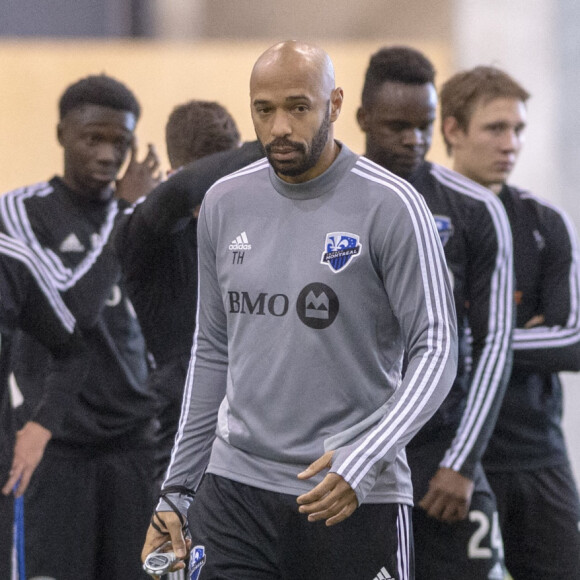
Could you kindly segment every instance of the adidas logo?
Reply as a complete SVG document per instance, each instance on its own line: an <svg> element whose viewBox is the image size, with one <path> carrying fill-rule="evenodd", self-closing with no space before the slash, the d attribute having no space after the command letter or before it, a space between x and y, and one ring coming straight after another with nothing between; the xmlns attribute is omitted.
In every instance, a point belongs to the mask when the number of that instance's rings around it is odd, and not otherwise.
<svg viewBox="0 0 580 580"><path fill-rule="evenodd" d="M74 233L71 233L64 239L59 248L61 252L84 252L85 248Z"/></svg>
<svg viewBox="0 0 580 580"><path fill-rule="evenodd" d="M393 578L389 573L385 567L382 567L380 571L378 573L373 579L374 580L393 580Z"/></svg>
<svg viewBox="0 0 580 580"><path fill-rule="evenodd" d="M229 250L251 250L251 245L249 242L246 232L244 231L233 240L229 246Z"/></svg>

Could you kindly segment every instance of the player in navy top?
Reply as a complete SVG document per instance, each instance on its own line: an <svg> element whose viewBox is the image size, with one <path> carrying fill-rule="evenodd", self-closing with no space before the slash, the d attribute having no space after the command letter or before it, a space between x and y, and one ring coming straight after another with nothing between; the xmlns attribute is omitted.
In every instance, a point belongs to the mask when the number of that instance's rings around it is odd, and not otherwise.
<svg viewBox="0 0 580 580"><path fill-rule="evenodd" d="M154 367L149 377L151 387L157 396L157 416L160 424L155 451L155 480L160 484L168 463L176 432L195 327L197 292L197 215L205 193L216 180L263 156L263 151L257 142L239 147L240 136L234 120L222 106L215 102L191 101L173 109L166 125L166 143L172 170L171 176L135 205L127 209L116 225L113 236L119 259L126 278L129 296L137 314Z"/></svg>
<svg viewBox="0 0 580 580"><path fill-rule="evenodd" d="M481 459L495 423L509 374L510 364L509 346L512 322L512 251L508 220L502 206L488 190L454 172L424 160L431 144L437 102L434 67L424 55L411 47L397 46L382 48L372 56L366 73L361 105L356 116L366 136L366 156L409 181L423 196L437 224L453 286L460 341L458 373L451 392L434 416L406 447L412 473L415 504L413 514L417 578L487 580L490 574L502 575L502 552L492 533L497 520L495 501L483 474ZM485 549L485 558L471 550L475 536ZM488 525L485 534L480 534L480 524L473 514L484 518Z"/></svg>
<svg viewBox="0 0 580 580"><path fill-rule="evenodd" d="M54 424L41 461L33 475L25 499L27 546L27 572L32 576L46 576L65 579L118 577L143 578L138 562L139 532L146 523L153 494L152 473L152 437L154 426L154 399L146 384L147 370L143 337L125 290L117 259L108 242L116 218L124 204L116 196L132 197L128 183L134 178L135 190L144 193L156 182L158 160L151 150L142 163L135 161L134 132L141 110L132 92L120 82L105 75L84 78L67 87L59 102L58 138L64 153L64 175L11 192L0 197L0 214L3 232L29 248L34 259L63 299L78 324L88 356L85 375L75 372L67 383L76 386L64 407L54 400L48 411L66 416ZM43 396L44 375L54 355L26 329L14 333L10 369L25 400L24 408L34 409ZM130 151L129 175L114 186L118 172ZM119 528L112 521L123 521Z"/></svg>
<svg viewBox="0 0 580 580"><path fill-rule="evenodd" d="M580 371L580 287L577 237L569 219L559 208L529 192L507 183L521 149L526 123L526 103L530 94L505 72L493 67L481 66L454 75L442 87L441 95L443 135L456 170L493 191L506 208L513 235L516 285L515 294L517 317L513 338L514 359L512 373L498 420L484 457L484 467L497 497L505 548L506 565L514 580L537 578L559 578L569 580L580 578L580 507L576 486L571 472L561 425L562 409L562 390L558 371Z"/></svg>

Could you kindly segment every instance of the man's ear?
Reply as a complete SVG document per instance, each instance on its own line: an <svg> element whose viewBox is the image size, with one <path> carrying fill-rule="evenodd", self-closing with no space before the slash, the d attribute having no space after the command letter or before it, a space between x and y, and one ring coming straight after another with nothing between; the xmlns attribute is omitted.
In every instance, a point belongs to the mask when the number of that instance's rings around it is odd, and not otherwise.
<svg viewBox="0 0 580 580"><path fill-rule="evenodd" d="M63 144L63 131L64 131L63 127L62 122L59 122L57 125L57 139L60 145L62 146Z"/></svg>
<svg viewBox="0 0 580 580"><path fill-rule="evenodd" d="M368 116L366 111L362 106L357 109L356 116L357 121L359 126L362 131L366 133L368 129Z"/></svg>
<svg viewBox="0 0 580 580"><path fill-rule="evenodd" d="M442 129L445 141L449 146L453 147L457 144L458 140L464 133L463 129L460 126L456 118L452 116L444 118L442 125Z"/></svg>
<svg viewBox="0 0 580 580"><path fill-rule="evenodd" d="M340 114L342 106L343 100L343 89L337 86L332 92L330 102L331 100L330 121L335 122L338 118Z"/></svg>

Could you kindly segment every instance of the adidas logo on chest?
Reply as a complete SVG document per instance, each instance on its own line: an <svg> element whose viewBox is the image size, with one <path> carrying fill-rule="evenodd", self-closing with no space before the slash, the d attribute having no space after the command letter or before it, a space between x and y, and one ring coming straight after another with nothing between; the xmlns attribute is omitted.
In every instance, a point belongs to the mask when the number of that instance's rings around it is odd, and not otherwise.
<svg viewBox="0 0 580 580"><path fill-rule="evenodd" d="M231 242L229 246L229 250L235 251L244 250L251 250L252 246L249 242L247 235L245 231L244 231L239 235Z"/></svg>
<svg viewBox="0 0 580 580"><path fill-rule="evenodd" d="M75 234L76 233L71 233L60 243L59 250L64 253L80 253L85 252L86 249Z"/></svg>

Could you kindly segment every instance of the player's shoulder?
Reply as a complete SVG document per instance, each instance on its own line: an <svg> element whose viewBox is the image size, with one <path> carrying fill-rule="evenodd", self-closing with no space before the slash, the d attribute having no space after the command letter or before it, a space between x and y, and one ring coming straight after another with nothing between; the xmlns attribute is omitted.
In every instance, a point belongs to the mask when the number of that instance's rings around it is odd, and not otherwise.
<svg viewBox="0 0 580 580"><path fill-rule="evenodd" d="M358 181L356 185L358 191L357 195L365 195L376 196L379 200L403 205L418 199L420 195L412 184L362 155L357 157L350 171L351 175L355 176Z"/></svg>
<svg viewBox="0 0 580 580"><path fill-rule="evenodd" d="M506 193L513 198L533 210L541 221L557 221L564 222L566 226L572 228L570 219L564 209L550 201L524 188L518 187L511 185L505 185L504 188Z"/></svg>
<svg viewBox="0 0 580 580"><path fill-rule="evenodd" d="M259 187L261 182L266 182L268 179L268 172L269 164L267 158L262 158L247 165L222 177L213 184L207 192L205 197L206 203L215 203L222 198L232 193Z"/></svg>
<svg viewBox="0 0 580 580"><path fill-rule="evenodd" d="M487 223L496 232L496 236L502 239L507 243L507 239L511 236L508 216L498 195L489 189L452 170L435 163L430 163L429 173L437 184L437 188L443 191L450 202L463 216L469 234L477 238L480 231L484 232L483 224Z"/></svg>
<svg viewBox="0 0 580 580"><path fill-rule="evenodd" d="M16 283L20 290L20 295L16 298L23 302L30 299L36 302L35 292L40 292L67 332L72 332L76 323L75 318L65 304L60 294L54 285L54 279L49 271L29 246L20 240L19 240L0 232L0 276L1 282L0 286L10 280ZM32 290L32 296L22 290L26 286ZM0 294L6 298L7 294L0 289Z"/></svg>
<svg viewBox="0 0 580 580"><path fill-rule="evenodd" d="M25 265L26 261L30 259L32 252L29 247L19 240L17 240L1 232L0 233L0 264L3 271L10 271L14 273L22 271L26 271Z"/></svg>
<svg viewBox="0 0 580 580"><path fill-rule="evenodd" d="M547 199L533 192L528 189L508 184L504 186L505 191L513 198L521 201L529 205L544 209L550 212L563 213L563 210L555 204Z"/></svg>
<svg viewBox="0 0 580 580"><path fill-rule="evenodd" d="M0 195L0 215L3 222L19 223L26 220L30 211L42 213L46 210L43 209L54 191L54 185L52 180L39 182L17 188Z"/></svg>
<svg viewBox="0 0 580 580"><path fill-rule="evenodd" d="M50 194L54 189L52 184L47 181L42 181L12 189L4 193L3 193L0 199L5 199L26 198L36 196L44 196Z"/></svg>
<svg viewBox="0 0 580 580"><path fill-rule="evenodd" d="M475 207L481 207L485 209L494 208L501 208L502 205L496 194L489 189L479 184L465 176L453 170L433 162L428 164L430 174L436 182L454 194L461 203L469 204Z"/></svg>
<svg viewBox="0 0 580 580"><path fill-rule="evenodd" d="M0 233L0 287L5 286L9 280L13 282L18 280L18 285L22 289L32 277L34 273L40 273L41 269L37 264L37 260L32 251L26 244L3 233ZM0 296L6 297L5 293L0 289ZM24 294L20 297L24 300Z"/></svg>

